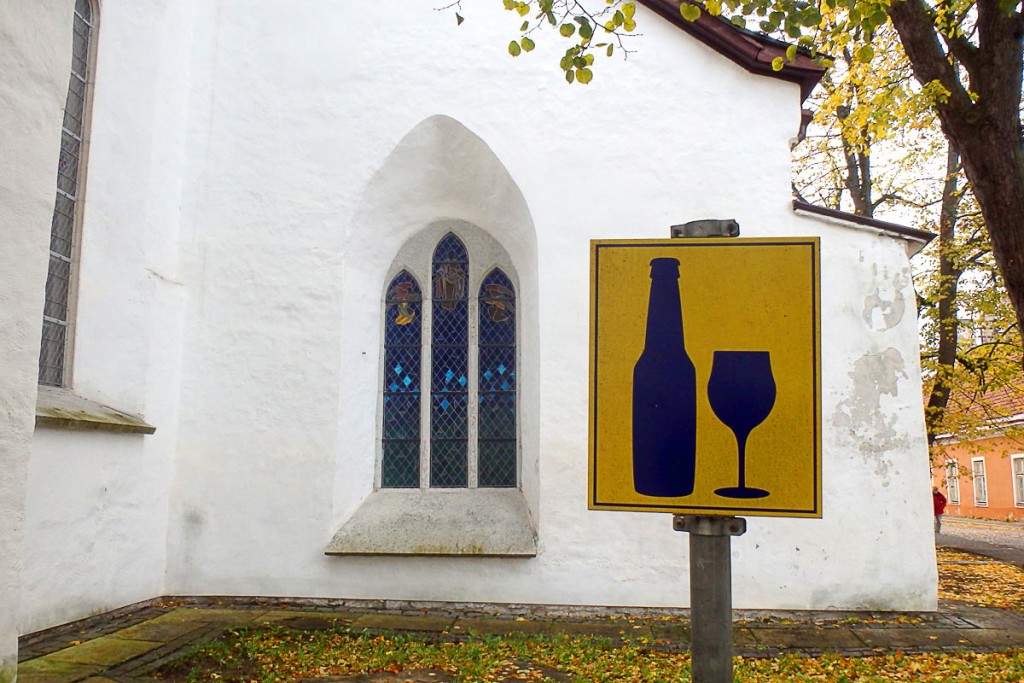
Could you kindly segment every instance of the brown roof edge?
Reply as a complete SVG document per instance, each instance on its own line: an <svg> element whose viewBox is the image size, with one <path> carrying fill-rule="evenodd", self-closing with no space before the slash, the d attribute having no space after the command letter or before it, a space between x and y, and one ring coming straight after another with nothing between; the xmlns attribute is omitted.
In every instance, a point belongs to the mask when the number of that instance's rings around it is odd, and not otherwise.
<svg viewBox="0 0 1024 683"><path fill-rule="evenodd" d="M737 27L721 17L712 16L704 10L696 21L690 22L681 16L679 8L682 3L690 0L639 0L639 2L721 54L753 73L800 84L801 101L806 100L827 69L817 63L803 51L798 52L795 62L786 61L782 71L772 70L772 61L777 57L785 57L787 44L765 35Z"/></svg>
<svg viewBox="0 0 1024 683"><path fill-rule="evenodd" d="M869 227L901 237L919 241L926 245L937 236L933 233L897 224L811 204L800 200L794 199L793 204L793 209Z"/></svg>

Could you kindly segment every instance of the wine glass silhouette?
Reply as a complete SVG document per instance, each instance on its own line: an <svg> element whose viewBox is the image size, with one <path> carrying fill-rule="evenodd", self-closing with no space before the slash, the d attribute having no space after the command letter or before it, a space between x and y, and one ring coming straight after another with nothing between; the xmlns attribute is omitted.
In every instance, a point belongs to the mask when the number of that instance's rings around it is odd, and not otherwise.
<svg viewBox="0 0 1024 683"><path fill-rule="evenodd" d="M737 486L716 489L715 493L724 497L747 499L767 497L770 493L763 489L747 486L745 475L746 443L751 431L765 420L773 409L776 396L776 387L771 368L769 351L714 351L712 370L708 385L708 395L711 407L718 418L733 431L737 442L739 459L739 477Z"/></svg>

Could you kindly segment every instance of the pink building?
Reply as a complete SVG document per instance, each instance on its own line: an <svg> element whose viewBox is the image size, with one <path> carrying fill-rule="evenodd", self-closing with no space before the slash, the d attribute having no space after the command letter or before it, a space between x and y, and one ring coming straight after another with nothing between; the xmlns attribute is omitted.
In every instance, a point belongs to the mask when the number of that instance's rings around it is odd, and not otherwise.
<svg viewBox="0 0 1024 683"><path fill-rule="evenodd" d="M1020 432L1024 421L1024 398L1004 392L987 401L985 409L991 413L987 421L990 429L974 439L960 442L940 438L938 447L933 455L932 472L933 483L947 496L947 515L1003 520L1024 518L1024 435Z"/></svg>

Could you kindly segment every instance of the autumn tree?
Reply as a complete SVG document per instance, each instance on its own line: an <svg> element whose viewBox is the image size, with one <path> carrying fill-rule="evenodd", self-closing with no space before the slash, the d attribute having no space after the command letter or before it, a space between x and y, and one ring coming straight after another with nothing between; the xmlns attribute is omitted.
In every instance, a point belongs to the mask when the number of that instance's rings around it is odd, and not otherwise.
<svg viewBox="0 0 1024 683"><path fill-rule="evenodd" d="M705 0L702 5L683 0L679 10L685 19L697 21L703 13L719 15L738 25L782 33L796 43L787 56L792 60L799 44L823 56L838 54L853 33L870 38L886 26L892 27L912 72L924 92L932 95L929 104L962 168L987 229L992 255L1020 327L1024 314L1024 152L1022 147L1020 111L1024 48L1024 21L1019 0ZM569 82L587 83L592 79L595 56L611 55L636 28L636 3L623 0L502 0L505 8L521 17L520 38L508 47L513 56L532 49L537 32L549 25L570 42L559 64ZM875 53L869 41L850 54L856 61L869 62ZM824 22L826 14L841 13L839 21ZM786 68L781 57L775 67Z"/></svg>
<svg viewBox="0 0 1024 683"><path fill-rule="evenodd" d="M922 363L928 392L926 414L929 442L938 449L937 436L949 433L970 440L1020 400L1020 369L1016 353L1020 346L1015 318L993 261L985 226L957 155L942 135L931 103L934 95L914 83L907 59L891 26L882 26L869 35L854 29L836 51L835 64L810 100L816 114L807 139L796 149L794 191L805 200L868 217L881 213L936 233L938 238L918 260L917 284L922 325ZM842 20L843 12L824 14L821 25Z"/></svg>

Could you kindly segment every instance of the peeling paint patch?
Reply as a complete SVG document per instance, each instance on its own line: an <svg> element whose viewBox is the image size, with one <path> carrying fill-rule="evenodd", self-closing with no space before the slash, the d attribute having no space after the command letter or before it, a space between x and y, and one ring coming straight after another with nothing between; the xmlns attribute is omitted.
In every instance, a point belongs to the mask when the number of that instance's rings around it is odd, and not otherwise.
<svg viewBox="0 0 1024 683"><path fill-rule="evenodd" d="M899 350L891 347L879 353L868 353L858 359L849 375L853 383L851 395L838 405L832 419L838 438L846 437L863 452L877 454L894 449L906 443L906 436L894 428L898 416L884 413L881 400L884 395L897 396L899 380L908 378L903 357ZM888 466L877 462L878 466L885 470Z"/></svg>
<svg viewBox="0 0 1024 683"><path fill-rule="evenodd" d="M876 331L883 331L893 328L901 322L906 310L906 299L903 293L904 285L909 277L909 272L905 269L899 269L891 278L888 285L876 287L871 295L866 296L862 313L863 318L870 328ZM879 276L877 264L873 269L877 281L884 279L886 274Z"/></svg>

